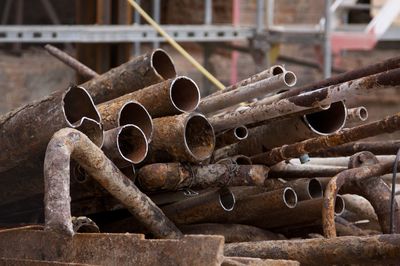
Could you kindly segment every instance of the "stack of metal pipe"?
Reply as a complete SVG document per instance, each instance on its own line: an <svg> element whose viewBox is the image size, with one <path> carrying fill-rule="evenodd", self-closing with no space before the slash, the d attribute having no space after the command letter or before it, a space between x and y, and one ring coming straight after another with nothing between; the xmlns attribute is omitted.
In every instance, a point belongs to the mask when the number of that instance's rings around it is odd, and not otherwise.
<svg viewBox="0 0 400 266"><path fill-rule="evenodd" d="M315 264L321 256L312 250L344 244L355 251L339 250L335 255L324 255L324 264L364 263L366 259L378 259L367 250L377 250L383 262L397 261L400 256L389 243L399 243L399 235L379 236L385 233L400 233L400 210L390 191L398 184L386 176L392 171L399 145L398 141L364 142L359 140L400 130L400 112L376 122L366 122L369 113L364 106L346 106L345 101L354 96L399 88L400 82L400 58L393 58L377 64L354 70L302 87L296 87L297 75L281 66L277 65L215 93L201 98L198 85L188 77L177 75L173 61L164 50L158 49L139 57L100 75L49 46L47 50L92 79L82 84L58 91L39 101L27 105L0 117L0 225L4 227L30 223L45 223L45 230L71 236L75 234L72 216L88 216L102 231L146 233L155 238L179 238L184 234L223 234L227 243L225 255L296 260L302 263ZM374 243L377 237L385 243Z"/></svg>

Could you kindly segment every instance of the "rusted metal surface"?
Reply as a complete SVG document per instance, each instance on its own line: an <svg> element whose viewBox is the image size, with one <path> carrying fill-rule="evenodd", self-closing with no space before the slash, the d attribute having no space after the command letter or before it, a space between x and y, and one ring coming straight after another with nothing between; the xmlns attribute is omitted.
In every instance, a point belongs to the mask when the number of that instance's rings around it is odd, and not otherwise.
<svg viewBox="0 0 400 266"><path fill-rule="evenodd" d="M45 218L46 230L57 232L64 235L73 235L71 219L70 200L70 158L75 160L112 195L123 203L133 215L151 231L156 237L163 238L176 238L182 236L181 232L174 225L151 200L136 187L129 179L125 177L115 165L104 155L100 149L96 146L83 134L73 129L62 129L55 134L49 143L47 148L44 166L45 192Z"/></svg>
<svg viewBox="0 0 400 266"><path fill-rule="evenodd" d="M148 111L143 105L136 101L128 101L124 102L121 102L121 104L109 104L105 103L97 106L102 118L103 124L103 129L108 130L125 125L132 124L138 126L145 134L149 142L150 141L153 133L153 125L152 118Z"/></svg>
<svg viewBox="0 0 400 266"><path fill-rule="evenodd" d="M290 162L283 161L274 165L270 167L270 174L269 174L271 178L297 178L320 177L331 177L339 173L344 170L347 170L347 167L341 166L328 166L324 165L304 164L294 164Z"/></svg>
<svg viewBox="0 0 400 266"><path fill-rule="evenodd" d="M211 160L212 163L215 163L226 158L232 157L237 155L239 154L238 147L237 143L236 143L217 149L215 149L212 155Z"/></svg>
<svg viewBox="0 0 400 266"><path fill-rule="evenodd" d="M214 148L218 149L235 143L238 143L244 140L248 137L248 130L246 126L240 126L235 128L234 128L221 133L216 136L216 147Z"/></svg>
<svg viewBox="0 0 400 266"><path fill-rule="evenodd" d="M231 186L242 186L246 185L253 186L263 186L268 176L269 168L262 165L209 164L204 166L188 165L177 163L160 163L143 166L138 172L137 180L143 189L151 191L168 190L176 190L184 188L201 188Z"/></svg>
<svg viewBox="0 0 400 266"><path fill-rule="evenodd" d="M367 219L371 221L378 220L378 218L373 207L370 202L363 197L353 194L344 194L346 195L342 195L346 205L346 209L356 214L361 219Z"/></svg>
<svg viewBox="0 0 400 266"><path fill-rule="evenodd" d="M252 241L273 240L282 240L287 239L282 235L278 234L265 230L252 226L240 224L227 224L207 223L202 224L184 225L179 227L183 233L188 234L218 235L222 235L225 239L225 243L240 242Z"/></svg>
<svg viewBox="0 0 400 266"><path fill-rule="evenodd" d="M58 130L65 127L75 128L85 133L96 144L101 146L103 139L103 133L100 124L101 120L92 100L86 90L80 87L73 86L64 91L58 91L41 100L32 103L10 112L0 117L0 150L2 151L0 155L0 173L19 165L31 157L43 157L48 142L53 134Z"/></svg>
<svg viewBox="0 0 400 266"><path fill-rule="evenodd" d="M369 235L369 233L357 227L357 226L341 217L342 216L336 216L335 219L335 224L338 237L339 236L365 236Z"/></svg>
<svg viewBox="0 0 400 266"><path fill-rule="evenodd" d="M283 66L277 65L275 65L271 67L246 79L242 80L235 84L227 87L223 90L220 90L213 93L205 97L204 99L213 97L230 91L235 90L239 88L261 80L269 78L275 75L283 74L285 70Z"/></svg>
<svg viewBox="0 0 400 266"><path fill-rule="evenodd" d="M300 263L296 261L290 260L281 260L263 259L257 258L237 257L224 257L224 262L220 265L225 266L242 266L246 265L261 266L296 266L300 265Z"/></svg>
<svg viewBox="0 0 400 266"><path fill-rule="evenodd" d="M310 153L311 156L327 157L344 156L350 156L358 152L365 151L369 151L376 155L382 155L395 154L400 147L400 141L396 140L386 140L384 141L378 141L364 142L360 141L356 142L348 143L319 151Z"/></svg>
<svg viewBox="0 0 400 266"><path fill-rule="evenodd" d="M128 124L121 127L116 128L109 130L104 133L104 144L102 149L107 157L115 164L120 168L126 167L132 164L137 164L143 161L147 155L148 150L148 146L147 139L143 131L137 126Z"/></svg>
<svg viewBox="0 0 400 266"><path fill-rule="evenodd" d="M207 119L202 115L198 113L190 113L167 117L157 118L153 120L154 128L153 137L150 146L149 155L146 160L147 163L154 162L169 162L177 160L179 161L198 162L208 159L211 155L215 146L215 137L213 128Z"/></svg>
<svg viewBox="0 0 400 266"><path fill-rule="evenodd" d="M264 180L264 186L269 190L274 190L286 187L290 187L294 189L297 195L298 201L308 200L310 199L321 198L323 194L322 186L318 179L314 178L299 178L295 180L289 181L285 181L281 179L273 179L272 178Z"/></svg>
<svg viewBox="0 0 400 266"><path fill-rule="evenodd" d="M220 265L223 260L223 237L219 236L202 236L198 235L186 236L179 240L145 240L143 235L135 234L117 234L103 233L99 234L93 233L89 234L79 233L73 237L69 238L50 232L22 230L17 232L8 232L0 233L0 246L4 247L0 251L0 257L22 259L53 261L58 261L68 263L77 263L100 265L157 265L161 263L169 265Z"/></svg>
<svg viewBox="0 0 400 266"><path fill-rule="evenodd" d="M200 92L198 87L192 79L184 76L179 76L147 87L124 95L106 102L99 105L99 109L101 113L110 109L115 110L119 110L127 101L136 101L143 105L146 110L148 111L152 118L175 115L185 112L191 112L196 109L200 101Z"/></svg>
<svg viewBox="0 0 400 266"><path fill-rule="evenodd" d="M296 82L296 77L293 72L284 72L284 73L246 85L242 87L239 87L235 90L229 91L213 97L202 100L198 108L200 112L206 113L212 113L219 110L229 107L242 102L251 100L251 99L263 96L269 93L275 93L283 89L294 86Z"/></svg>
<svg viewBox="0 0 400 266"><path fill-rule="evenodd" d="M329 182L326 188L324 196L323 220L324 232L325 236L329 238L335 237L336 233L334 219L334 212L333 210L335 206L334 199L340 189L344 186L347 193L351 193L360 194L370 201L377 215L383 232L388 234L389 230L390 196L390 189L379 176L388 173L392 170L393 162L385 163L379 163L371 164L377 161L372 155L364 152L364 153L353 155L358 162L363 162L365 166L355 168L344 171L333 177ZM396 232L400 232L400 209L396 201L395 206L395 222L394 227Z"/></svg>
<svg viewBox="0 0 400 266"><path fill-rule="evenodd" d="M344 130L338 133L328 136L323 136L306 140L298 143L287 145L273 149L269 152L256 155L251 158L254 163L260 163L270 165L277 163L284 160L301 156L303 154L318 152L328 148L370 137L385 133L391 133L400 129L400 113L396 114L385 118L384 119Z"/></svg>
<svg viewBox="0 0 400 266"><path fill-rule="evenodd" d="M277 259L289 259L298 261L302 264L307 265L336 265L345 263L370 265L385 264L391 263L396 264L400 259L400 235L395 234L391 235L382 235L363 237L357 237L351 236L328 239L320 238L314 239L296 240L261 241L255 242L233 243L225 245L224 252L225 256L238 256L262 258Z"/></svg>
<svg viewBox="0 0 400 266"><path fill-rule="evenodd" d="M134 58L128 62L110 70L96 78L82 84L82 87L87 89L96 104L102 103L131 92L136 91L151 85L158 83L176 76L175 68L172 60L164 50L156 49L156 50L141 56Z"/></svg>
<svg viewBox="0 0 400 266"><path fill-rule="evenodd" d="M363 106L358 107L352 108L347 109L347 123L363 122L367 120L368 118L368 113L367 109Z"/></svg>
<svg viewBox="0 0 400 266"><path fill-rule="evenodd" d="M73 69L79 74L88 79L91 79L99 76L100 75L73 57L62 51L56 47L52 45L48 44L47 43L44 47L49 53L58 59L65 64Z"/></svg>
<svg viewBox="0 0 400 266"><path fill-rule="evenodd" d="M240 125L246 125L279 117L283 117L290 114L321 106L328 105L332 103L344 100L360 94L366 94L372 91L377 91L389 88L394 88L400 85L400 69L395 69L389 71L347 82L341 84L323 88L318 90L287 98L278 101L270 104L262 104L243 110L229 113L224 115L210 117L210 121L217 132Z"/></svg>

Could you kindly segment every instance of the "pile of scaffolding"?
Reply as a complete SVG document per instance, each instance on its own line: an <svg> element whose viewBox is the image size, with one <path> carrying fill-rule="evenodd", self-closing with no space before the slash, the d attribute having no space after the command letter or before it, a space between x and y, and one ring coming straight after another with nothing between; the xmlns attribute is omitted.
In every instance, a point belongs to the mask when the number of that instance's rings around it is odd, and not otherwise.
<svg viewBox="0 0 400 266"><path fill-rule="evenodd" d="M372 262L387 263L400 261L400 210L392 192L392 171L396 172L395 155L400 146L399 141L358 142L366 138L400 130L400 113L375 122L366 123L368 112L364 106L347 108L344 101L356 96L398 87L400 83L400 58L395 58L301 87L295 87L296 75L279 64L201 99L199 88L191 78L177 75L172 59L160 48L100 75L48 45L48 50L90 79L86 83L58 91L39 101L27 105L0 117L0 225L4 228L32 224L44 224L44 231L70 237L79 232L125 232L146 234L150 238L181 238L185 234L222 235L225 240L224 253L226 265L239 265L246 261L235 257L290 260L277 265L296 265L296 261L307 264L345 264ZM350 122L358 126L344 128Z"/></svg>

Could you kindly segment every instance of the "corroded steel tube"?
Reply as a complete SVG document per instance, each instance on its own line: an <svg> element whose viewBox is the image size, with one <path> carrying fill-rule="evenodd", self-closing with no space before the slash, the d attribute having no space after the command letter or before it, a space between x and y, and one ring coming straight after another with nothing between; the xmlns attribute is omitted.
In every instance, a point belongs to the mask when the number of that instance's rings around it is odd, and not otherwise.
<svg viewBox="0 0 400 266"><path fill-rule="evenodd" d="M248 137L248 130L246 126L240 126L235 128L234 128L221 133L216 136L216 149L226 146L243 141L244 140Z"/></svg>
<svg viewBox="0 0 400 266"><path fill-rule="evenodd" d="M191 234L222 235L225 239L225 243L240 242L252 241L275 240L280 240L287 239L282 235L278 234L252 226L239 224L226 224L208 223L203 224L183 225L182 224L179 228L183 233L187 234Z"/></svg>
<svg viewBox="0 0 400 266"><path fill-rule="evenodd" d="M152 118L174 115L184 112L191 112L196 109L200 101L200 92L198 87L192 79L182 76L178 76L178 77L166 80L139 90L129 93L99 105L99 111L112 109L118 110L128 101L137 101L148 111Z"/></svg>
<svg viewBox="0 0 400 266"><path fill-rule="evenodd" d="M274 93L286 87L291 87L295 85L296 81L296 77L293 72L284 72L284 73L271 77L267 79L261 80L239 88L235 90L228 92L209 98L205 99L201 101L198 108L200 112L205 113L212 113L230 106L259 97L266 95L268 93Z"/></svg>
<svg viewBox="0 0 400 266"><path fill-rule="evenodd" d="M319 198L315 199L312 199L301 201L294 208L288 209L289 208L273 211L275 212L262 213L255 219L247 221L249 224L257 226L257 227L269 229L273 228L292 227L305 226L310 224L321 223L322 216L323 198ZM343 213L345 209L345 204L342 198L338 195L336 199L336 203L334 211L335 215L339 215Z"/></svg>
<svg viewBox="0 0 400 266"><path fill-rule="evenodd" d="M101 121L100 116L96 109L90 96L84 88L72 86L65 91L58 91L39 101L24 106L8 113L0 117L0 172L3 172L27 161L31 157L36 158L43 158L47 144L53 134L58 130L65 127L75 128L87 134L92 141L97 145L101 146L103 139L103 133L100 125Z"/></svg>
<svg viewBox="0 0 400 266"><path fill-rule="evenodd" d="M175 116L158 118L153 120L154 128L153 138L150 146L149 155L146 160L146 162L169 162L179 160L177 161L199 162L208 159L211 155L215 146L215 137L213 128L205 117L198 113L192 113L188 114L183 114Z"/></svg>
<svg viewBox="0 0 400 266"><path fill-rule="evenodd" d="M48 44L47 43L44 47L49 53L61 61L65 64L73 69L78 73L88 79L94 78L100 76L96 72L77 60L73 57L62 51L56 47L52 45Z"/></svg>
<svg viewBox="0 0 400 266"><path fill-rule="evenodd" d="M341 166L328 166L324 165L304 164L299 164L287 163L283 161L270 167L270 177L275 178L298 178L305 177L303 178L314 177L331 177L339 173L344 170L347 170L347 167Z"/></svg>
<svg viewBox="0 0 400 266"><path fill-rule="evenodd" d="M283 182L279 179L265 179L264 186L269 190L274 190L286 187L290 187L294 189L297 195L298 201L308 200L318 198L322 198L323 194L322 186L318 179L312 178L311 179L307 178L300 178L292 181Z"/></svg>
<svg viewBox="0 0 400 266"><path fill-rule="evenodd" d="M250 257L276 259L290 259L298 261L302 264L307 265L327 265L354 264L389 264L391 263L396 264L400 259L400 235L395 234L391 235L379 235L363 237L357 237L351 236L329 239L321 238L301 240L289 240L267 241L237 243L225 244L224 254L227 256Z"/></svg>
<svg viewBox="0 0 400 266"><path fill-rule="evenodd" d="M252 128L249 131L249 137L238 144L239 154L252 155L260 153L266 150L281 146L285 144L289 144L322 135L330 135L342 129L346 121L346 107L342 101L338 102L332 103L328 109L321 111L305 115L301 117L296 117L279 121L275 121L264 125ZM284 132L284 137L281 136Z"/></svg>
<svg viewBox="0 0 400 266"><path fill-rule="evenodd" d="M337 85L327 87L314 91L283 99L271 104L261 104L242 111L233 112L225 115L211 117L210 121L217 132L240 125L246 125L291 114L320 106L330 105L333 102L341 101L359 94L368 92L374 90L379 90L389 88L394 88L400 84L400 69L395 69L389 71L351 81Z"/></svg>
<svg viewBox="0 0 400 266"><path fill-rule="evenodd" d="M295 88L287 92L283 93L279 95L279 99L287 98L293 96L297 95L301 93L312 91L324 87L334 85L353 80L383 72L398 68L400 68L400 57L396 57L371 65L357 69L346 72L311 84L303 86L304 87Z"/></svg>
<svg viewBox="0 0 400 266"><path fill-rule="evenodd" d="M326 237L330 238L336 236L333 210L335 205L334 200L339 190L342 186L346 185L346 192L355 192L363 196L371 202L378 217L383 233L389 233L390 193L390 189L378 176L388 173L392 170L393 162L388 163L380 163L367 166L359 167L352 169L346 170L335 176L330 180L326 188L324 198L323 219L324 233ZM400 232L400 209L395 201L395 232Z"/></svg>
<svg viewBox="0 0 400 266"><path fill-rule="evenodd" d="M251 161L250 157L242 155L235 155L235 156L228 158L226 158L232 160L232 162L237 164L240 165L252 165L252 161Z"/></svg>
<svg viewBox="0 0 400 266"><path fill-rule="evenodd" d="M316 152L309 153L311 156L322 157L350 156L358 152L365 151L369 151L376 155L384 155L395 154L400 147L400 141L396 140L386 140L384 141L360 142L347 143L345 144L333 147Z"/></svg>
<svg viewBox="0 0 400 266"><path fill-rule="evenodd" d="M122 103L119 105L115 105L101 104L97 106L102 118L103 122L103 126L105 130L109 130L118 127L123 126L128 124L132 124L139 127L143 131L147 138L150 142L153 132L153 124L151 116L143 105L136 101L127 101Z"/></svg>
<svg viewBox="0 0 400 266"><path fill-rule="evenodd" d="M351 108L347 109L347 123L358 122L363 122L367 120L368 118L368 113L367 109L363 106L359 106L361 107Z"/></svg>
<svg viewBox="0 0 400 266"><path fill-rule="evenodd" d="M239 82L233 85L227 87L223 90L219 90L205 97L204 99L213 97L223 93L238 89L239 88L264 79L270 78L270 77L284 73L285 71L284 67L280 65L275 65L265 70Z"/></svg>
<svg viewBox="0 0 400 266"><path fill-rule="evenodd" d="M137 126L128 124L114 129L109 130L104 133L104 144L102 148L106 156L116 164L119 168L128 166L130 164L137 164L143 161L147 155L148 149L148 145L146 137L141 129Z"/></svg>
<svg viewBox="0 0 400 266"><path fill-rule="evenodd" d="M156 50L141 56L134 58L128 62L110 70L102 75L82 84L83 87L87 89L96 104L108 101L123 95L163 81L175 77L176 73L173 61L165 51L161 49L156 49Z"/></svg>
<svg viewBox="0 0 400 266"><path fill-rule="evenodd" d="M211 162L214 163L219 162L217 161L223 160L227 158L235 156L239 154L238 147L237 143L236 143L217 149L215 149L212 155Z"/></svg>
<svg viewBox="0 0 400 266"><path fill-rule="evenodd" d="M253 163L258 163L270 165L277 163L284 160L301 156L302 154L318 152L331 147L373 136L385 133L391 133L400 129L400 113L396 114L381 120L351 128L329 136L323 136L306 140L304 141L272 149L272 150L266 153L259 154L251 157Z"/></svg>
<svg viewBox="0 0 400 266"><path fill-rule="evenodd" d="M176 203L165 207L163 210L171 220L178 224L188 224L206 222L240 223L251 220L265 212L276 211L283 208L294 208L297 203L297 199L295 191L289 187L277 190L253 195L245 193L238 194L233 191L233 194L236 200L235 208L229 212L224 211L221 207L213 208L210 202L214 202L214 206L216 199L210 199L204 195Z"/></svg>
<svg viewBox="0 0 400 266"><path fill-rule="evenodd" d="M212 187L235 186L251 185L254 186L263 186L264 182L267 178L269 169L267 167L260 165L238 165L212 164L201 166L188 166L178 163L158 163L156 164L146 165L139 170L137 179L143 189L152 191L165 190L175 190L187 187L204 188Z"/></svg>
<svg viewBox="0 0 400 266"><path fill-rule="evenodd" d="M77 162L98 182L112 195L128 208L129 211L157 237L162 238L171 238L182 237L181 233L169 219L165 217L161 210L126 177L119 170L103 153L100 149L93 144L85 135L73 129L62 129L54 134L48 145L44 165L45 195L45 229L68 235L73 235L70 206L70 159L74 159Z"/></svg>

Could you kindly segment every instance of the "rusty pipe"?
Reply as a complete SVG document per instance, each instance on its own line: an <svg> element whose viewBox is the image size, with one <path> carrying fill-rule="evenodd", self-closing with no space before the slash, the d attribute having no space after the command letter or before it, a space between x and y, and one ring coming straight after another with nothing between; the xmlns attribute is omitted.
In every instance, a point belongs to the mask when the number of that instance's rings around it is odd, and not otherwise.
<svg viewBox="0 0 400 266"><path fill-rule="evenodd" d="M361 93L367 93L373 90L378 90L390 88L394 88L400 85L400 69L395 69L389 71L347 82L341 84L323 88L280 100L270 104L262 104L240 111L229 113L225 115L211 117L210 121L217 132L240 125L246 125L279 117L284 117L288 115L321 106L329 105L333 102L338 102L357 95Z"/></svg>
<svg viewBox="0 0 400 266"><path fill-rule="evenodd" d="M144 160L147 155L148 149L148 145L146 137L142 130L138 127L134 125L129 124L113 129L109 130L104 133L104 144L102 149L106 156L115 164L120 168L129 166L131 164L138 164Z"/></svg>
<svg viewBox="0 0 400 266"><path fill-rule="evenodd" d="M227 87L223 90L219 90L203 98L207 99L227 92L235 90L239 88L253 83L264 79L270 78L270 77L284 73L285 71L284 67L280 65L275 65L246 79L242 80L235 84Z"/></svg>
<svg viewBox="0 0 400 266"><path fill-rule="evenodd" d="M400 129L400 113L390 116L378 121L344 130L338 133L333 134L329 136L323 136L310 139L300 142L272 149L272 150L266 153L259 154L251 157L252 161L257 164L259 163L263 164L272 165L284 160L301 156L302 154L318 152L331 147L359 140L365 138L385 133L391 133Z"/></svg>
<svg viewBox="0 0 400 266"><path fill-rule="evenodd" d="M317 177L330 177L335 175L339 173L344 170L347 170L347 167L341 166L331 166L321 165L303 164L299 165L299 164L288 163L284 161L276 164L270 167L270 172L269 176L272 178L299 178L304 177L302 178Z"/></svg>
<svg viewBox="0 0 400 266"><path fill-rule="evenodd" d="M347 109L347 123L362 122L366 121L368 118L368 113L367 109L363 106L358 107L352 108Z"/></svg>
<svg viewBox="0 0 400 266"><path fill-rule="evenodd" d="M88 79L91 79L99 76L99 74L73 57L62 51L53 45L47 44L43 47L47 50L47 52L74 70L79 74L83 76Z"/></svg>
<svg viewBox="0 0 400 266"><path fill-rule="evenodd" d="M175 115L185 112L193 112L197 107L200 100L200 92L196 83L190 78L183 76L179 76L147 87L124 95L103 103L98 106L100 112L110 110L118 110L128 101L132 101L139 102L148 111L152 118Z"/></svg>
<svg viewBox="0 0 400 266"><path fill-rule="evenodd" d="M387 140L383 141L372 141L364 142L360 141L354 142L332 147L316 152L309 153L311 156L320 157L329 157L346 156L350 156L358 152L365 151L369 151L376 155L384 155L395 154L400 147L400 141L396 140Z"/></svg>
<svg viewBox="0 0 400 266"><path fill-rule="evenodd" d="M178 163L158 163L144 166L138 172L137 179L142 188L149 191L168 190L176 190L188 187L201 188L231 186L241 186L245 185L252 186L263 186L268 174L269 170L267 167L260 165L237 165L231 164L227 165L223 164L195 165L191 166Z"/></svg>
<svg viewBox="0 0 400 266"><path fill-rule="evenodd" d="M216 163L227 158L235 156L239 154L238 147L237 143L236 143L217 149L214 150L212 155L211 160L212 163Z"/></svg>
<svg viewBox="0 0 400 266"><path fill-rule="evenodd" d="M152 141L150 145L149 155L146 159L146 163L155 162L167 162L176 161L199 162L208 159L211 155L215 146L215 137L213 128L207 119L202 115L198 113L190 113L167 117L157 118L153 120L154 130Z"/></svg>
<svg viewBox="0 0 400 266"><path fill-rule="evenodd" d="M370 201L374 208L380 222L381 228L384 233L389 233L390 193L390 189L378 176L388 173L392 170L393 162L386 163L379 163L347 170L340 173L332 178L325 189L323 215L323 227L325 236L329 238L336 237L333 209L335 205L333 200L342 186L346 185L346 193L356 192ZM395 202L395 215L396 219L395 226L395 232L400 232L400 210Z"/></svg>
<svg viewBox="0 0 400 266"><path fill-rule="evenodd" d="M252 165L252 161L251 161L250 157L242 155L235 155L235 156L228 158L226 158L232 160L232 162L237 164L240 165Z"/></svg>
<svg viewBox="0 0 400 266"><path fill-rule="evenodd" d="M275 179L271 178L264 181L264 186L269 190L274 190L286 187L290 187L294 189L297 195L298 201L310 200L311 199L322 198L323 194L322 186L319 180L315 178L301 178L289 181L287 181L280 179Z"/></svg>
<svg viewBox="0 0 400 266"><path fill-rule="evenodd" d="M217 135L216 136L216 146L215 148L217 149L236 143L240 142L244 140L248 137L248 131L247 127L242 125L238 127L228 130Z"/></svg>
<svg viewBox="0 0 400 266"><path fill-rule="evenodd" d="M256 219L248 220L248 223L255 226L266 229L289 227L294 227L305 226L311 224L321 224L323 202L323 198L318 198L314 199L311 199L298 202L295 208L277 210L273 212L265 213L261 213ZM343 199L339 194L335 200L336 202L334 211L334 215L337 216L341 215L345 209L345 204Z"/></svg>
<svg viewBox="0 0 400 266"><path fill-rule="evenodd" d="M101 104L97 106L102 118L103 122L103 126L105 130L109 130L115 128L129 124L132 124L138 127L143 131L147 139L150 143L152 137L153 131L153 126L152 117L144 106L140 103L136 101L127 101L120 104L122 105L113 105Z"/></svg>
<svg viewBox="0 0 400 266"><path fill-rule="evenodd" d="M338 132L344 127L346 120L346 106L341 100L340 102L332 103L328 109L298 117L270 122L264 125L256 127L250 129L248 138L238 143L238 152L248 156L261 153L267 150L287 144L293 143L318 136L325 135L329 135ZM284 131L284 137L281 136Z"/></svg>
<svg viewBox="0 0 400 266"><path fill-rule="evenodd" d="M141 56L133 58L132 60L108 71L100 76L86 82L81 85L83 87L87 89L96 104L102 103L131 92L136 91L149 86L163 81L175 77L176 73L173 61L165 51L161 49L157 49Z"/></svg>
<svg viewBox="0 0 400 266"><path fill-rule="evenodd" d="M395 234L391 235L380 235L361 237L349 236L330 239L320 238L313 239L293 240L263 241L226 244L224 250L225 256L252 257L274 259L289 259L298 261L302 264L307 265L339 265L344 263L349 264L396 264L400 259L400 235Z"/></svg>
<svg viewBox="0 0 400 266"><path fill-rule="evenodd" d="M296 75L292 72L284 72L284 73L262 80L250 84L222 94L209 98L202 100L199 105L198 110L201 112L206 114L215 112L217 111L251 99L263 96L269 93L274 93L281 90L282 88L295 86L296 80Z"/></svg>
<svg viewBox="0 0 400 266"><path fill-rule="evenodd" d="M48 145L45 158L44 167L45 193L45 229L68 235L73 235L70 206L70 159L74 159L98 182L112 195L128 208L129 211L158 238L174 238L181 237L182 233L175 226L150 199L137 188L129 179L125 177L115 165L104 155L102 151L89 140L85 135L74 129L62 129L55 133Z"/></svg>
<svg viewBox="0 0 400 266"><path fill-rule="evenodd" d="M58 130L65 127L75 128L87 134L92 141L97 145L101 146L103 141L103 134L101 126L101 118L90 96L86 90L80 87L72 86L65 91L58 91L53 93L41 100L21 107L0 117L0 173L17 166L25 162L31 158L43 158L47 144L53 134Z"/></svg>

